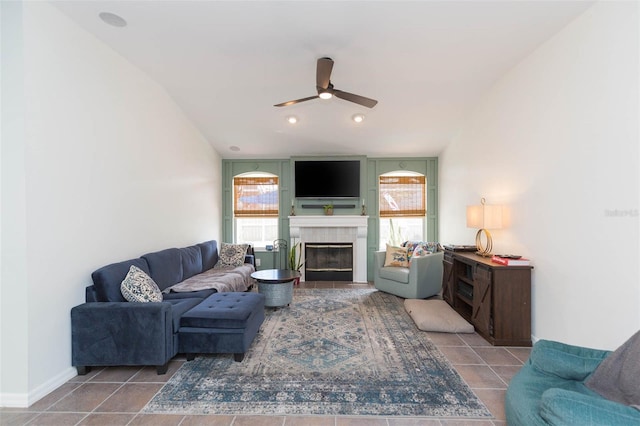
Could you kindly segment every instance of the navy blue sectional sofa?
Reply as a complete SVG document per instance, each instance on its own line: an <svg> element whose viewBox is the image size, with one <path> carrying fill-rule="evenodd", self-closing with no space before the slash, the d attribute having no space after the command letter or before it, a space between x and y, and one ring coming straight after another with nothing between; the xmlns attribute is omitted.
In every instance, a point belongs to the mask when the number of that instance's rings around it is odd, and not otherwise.
<svg viewBox="0 0 640 426"><path fill-rule="evenodd" d="M233 353L236 361L241 361L264 320L264 296L255 292L227 292L219 293L214 289L177 293L163 293L163 302L127 302L120 292L120 284L127 274L131 265L135 265L151 277L162 290L200 273L210 270L218 260L217 241L208 241L185 248L173 248L146 254L141 257L105 266L92 273L93 285L86 287L86 303L75 307L71 310L72 332L72 364L82 376L95 366L139 365L157 367L158 374L164 374L167 370L169 361L179 353L185 353L188 361L200 353ZM253 255L247 254L244 262L254 264Z"/></svg>

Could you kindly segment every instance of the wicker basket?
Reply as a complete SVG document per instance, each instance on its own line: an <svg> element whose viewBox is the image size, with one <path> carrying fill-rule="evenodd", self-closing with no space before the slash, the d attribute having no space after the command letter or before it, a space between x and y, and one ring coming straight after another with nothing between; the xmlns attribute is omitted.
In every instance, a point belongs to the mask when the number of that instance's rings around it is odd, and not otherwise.
<svg viewBox="0 0 640 426"><path fill-rule="evenodd" d="M263 282L258 284L258 291L265 296L265 307L280 307L289 305L292 301L293 293L293 281L282 283L265 283Z"/></svg>

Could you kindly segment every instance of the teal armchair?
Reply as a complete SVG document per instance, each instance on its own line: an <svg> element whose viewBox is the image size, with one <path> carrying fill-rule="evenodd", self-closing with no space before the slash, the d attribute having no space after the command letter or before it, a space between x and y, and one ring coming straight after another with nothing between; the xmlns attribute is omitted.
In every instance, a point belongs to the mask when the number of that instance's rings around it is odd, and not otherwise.
<svg viewBox="0 0 640 426"><path fill-rule="evenodd" d="M611 352L574 346L552 341L542 340L536 343L526 364L510 381L505 398L505 409L507 424L511 426L564 425L579 425L583 426L596 425L640 425L640 411L630 406L606 399L586 386L584 382Z"/></svg>
<svg viewBox="0 0 640 426"><path fill-rule="evenodd" d="M424 256L412 258L409 268L399 267L384 267L386 251L378 251L374 253L374 286L379 290L408 299L424 299L438 294L442 288L443 266L443 252L438 252Z"/></svg>

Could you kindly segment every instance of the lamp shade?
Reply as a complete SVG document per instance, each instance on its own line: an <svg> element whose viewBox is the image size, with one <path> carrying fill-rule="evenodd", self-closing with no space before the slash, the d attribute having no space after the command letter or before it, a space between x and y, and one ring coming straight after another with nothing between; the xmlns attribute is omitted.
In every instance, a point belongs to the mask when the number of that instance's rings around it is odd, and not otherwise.
<svg viewBox="0 0 640 426"><path fill-rule="evenodd" d="M479 205L467 206L467 227L479 229L501 229L503 226L502 209L502 205L489 205L483 204Z"/></svg>

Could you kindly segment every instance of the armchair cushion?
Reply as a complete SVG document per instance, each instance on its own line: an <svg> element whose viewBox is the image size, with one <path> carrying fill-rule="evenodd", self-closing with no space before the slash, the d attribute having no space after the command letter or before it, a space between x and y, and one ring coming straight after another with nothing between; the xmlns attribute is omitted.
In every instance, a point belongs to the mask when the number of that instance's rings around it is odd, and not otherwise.
<svg viewBox="0 0 640 426"><path fill-rule="evenodd" d="M410 271L409 268L391 267L382 267L379 271L379 276L382 278L394 281L405 284L409 282Z"/></svg>

